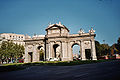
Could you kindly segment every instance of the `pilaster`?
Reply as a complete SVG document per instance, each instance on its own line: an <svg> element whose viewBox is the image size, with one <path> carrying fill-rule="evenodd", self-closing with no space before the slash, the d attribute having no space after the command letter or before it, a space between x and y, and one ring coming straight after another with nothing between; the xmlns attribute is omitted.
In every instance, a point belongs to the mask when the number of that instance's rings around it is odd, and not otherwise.
<svg viewBox="0 0 120 80"><path fill-rule="evenodd" d="M39 60L39 52L37 52L37 45L34 44L33 47L33 62L38 62Z"/></svg>
<svg viewBox="0 0 120 80"><path fill-rule="evenodd" d="M24 62L26 63L30 62L28 60L28 50L27 52L28 45L25 45L25 58Z"/></svg>
<svg viewBox="0 0 120 80"><path fill-rule="evenodd" d="M50 58L54 58L54 52L53 48L54 42L50 42Z"/></svg>
<svg viewBox="0 0 120 80"><path fill-rule="evenodd" d="M66 41L62 41L62 49L63 59L61 60L66 61L68 60L67 51L67 45Z"/></svg>
<svg viewBox="0 0 120 80"><path fill-rule="evenodd" d="M91 40L91 50L92 56L92 60L97 60L96 53L95 45L95 41L93 40Z"/></svg>
<svg viewBox="0 0 120 80"><path fill-rule="evenodd" d="M84 41L82 39L81 41L81 45L80 43L81 51L81 58L82 60L86 60L85 53L84 45Z"/></svg>

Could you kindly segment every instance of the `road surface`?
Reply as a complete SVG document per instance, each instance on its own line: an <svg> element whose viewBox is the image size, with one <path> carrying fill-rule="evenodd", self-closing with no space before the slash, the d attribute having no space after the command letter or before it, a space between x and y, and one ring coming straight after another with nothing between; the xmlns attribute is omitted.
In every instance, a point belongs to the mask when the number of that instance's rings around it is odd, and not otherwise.
<svg viewBox="0 0 120 80"><path fill-rule="evenodd" d="M32 66L26 69L17 71L5 72L1 72L0 75L0 80L120 80L120 60L114 60L116 61L106 62L90 64L79 65L71 66Z"/></svg>

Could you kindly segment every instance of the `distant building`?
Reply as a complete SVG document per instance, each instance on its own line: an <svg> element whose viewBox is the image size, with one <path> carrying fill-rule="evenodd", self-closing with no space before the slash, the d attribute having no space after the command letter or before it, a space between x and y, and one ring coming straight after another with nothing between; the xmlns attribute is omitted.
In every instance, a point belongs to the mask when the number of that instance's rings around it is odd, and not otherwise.
<svg viewBox="0 0 120 80"><path fill-rule="evenodd" d="M18 44L19 46L19 44L24 46L25 44L24 39L25 41L25 36L21 34L8 33L1 33L0 36L0 44L4 41L13 41L13 43Z"/></svg>

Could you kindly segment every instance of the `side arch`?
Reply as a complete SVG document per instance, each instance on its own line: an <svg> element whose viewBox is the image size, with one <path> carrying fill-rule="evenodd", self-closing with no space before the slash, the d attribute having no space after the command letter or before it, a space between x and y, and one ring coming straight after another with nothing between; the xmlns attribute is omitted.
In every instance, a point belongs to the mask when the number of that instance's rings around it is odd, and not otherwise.
<svg viewBox="0 0 120 80"><path fill-rule="evenodd" d="M37 52L39 56L38 59L39 57L39 61L44 61L45 54L45 50L43 45L37 45Z"/></svg>

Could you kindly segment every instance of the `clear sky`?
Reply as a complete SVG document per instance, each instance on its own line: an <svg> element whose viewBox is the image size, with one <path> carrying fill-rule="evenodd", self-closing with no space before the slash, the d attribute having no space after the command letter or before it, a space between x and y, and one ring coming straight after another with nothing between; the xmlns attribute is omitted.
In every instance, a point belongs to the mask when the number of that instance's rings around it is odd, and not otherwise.
<svg viewBox="0 0 120 80"><path fill-rule="evenodd" d="M51 21L51 23L58 23L59 21L63 24L70 30L70 34L74 34L78 32L80 28L83 28L85 32L89 32L88 31L92 26L96 31L96 40L97 40L101 43L103 43L103 40L110 45L117 42L118 37L120 37L120 0L0 0L0 33L4 33L5 32L10 33L27 34L32 36L34 33L39 34L46 34L45 29Z"/></svg>

